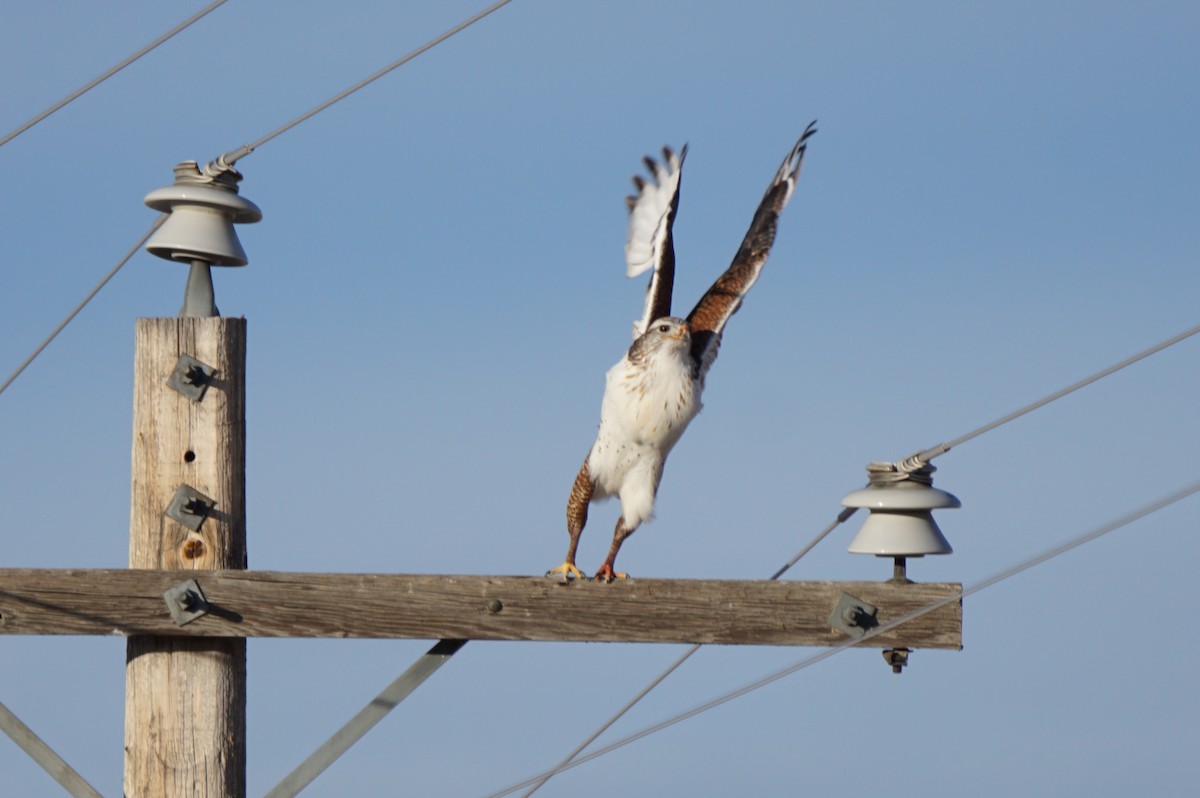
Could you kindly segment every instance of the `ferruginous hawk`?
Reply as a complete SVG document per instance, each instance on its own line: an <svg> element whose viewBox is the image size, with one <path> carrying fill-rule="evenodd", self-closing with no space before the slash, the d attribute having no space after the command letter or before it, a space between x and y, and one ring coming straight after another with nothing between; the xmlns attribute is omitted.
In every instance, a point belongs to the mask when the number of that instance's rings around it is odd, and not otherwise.
<svg viewBox="0 0 1200 798"><path fill-rule="evenodd" d="M573 484L566 510L570 543L563 565L547 573L568 579L584 576L574 563L590 502L618 495L622 512L615 527L611 550L594 578L608 582L627 576L614 570L615 559L623 541L651 516L666 457L700 409L706 374L716 358L724 327L760 274L775 237L778 218L794 191L809 137L815 132L815 122L809 125L781 164L758 207L743 242L731 264L702 297L686 319L670 315L675 260L671 230L679 200L680 175L687 148L676 154L664 147L664 164L645 158L651 180L633 177L638 196L629 196L630 222L626 251L627 277L635 277L653 268L641 318L633 324L633 344L607 374L597 437Z"/></svg>

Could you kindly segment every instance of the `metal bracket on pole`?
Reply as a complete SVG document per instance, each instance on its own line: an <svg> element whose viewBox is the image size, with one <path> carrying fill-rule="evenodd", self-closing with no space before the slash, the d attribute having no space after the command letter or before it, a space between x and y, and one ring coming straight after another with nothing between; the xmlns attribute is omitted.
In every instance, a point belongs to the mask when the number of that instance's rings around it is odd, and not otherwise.
<svg viewBox="0 0 1200 798"><path fill-rule="evenodd" d="M863 637L868 629L878 626L877 614L878 608L847 593L842 593L829 619L830 626L852 637L859 638Z"/></svg>
<svg viewBox="0 0 1200 798"><path fill-rule="evenodd" d="M208 613L209 606L198 583L194 580L187 580L170 588L164 592L163 596L170 614L177 625L182 626Z"/></svg>
<svg viewBox="0 0 1200 798"><path fill-rule="evenodd" d="M214 500L185 484L178 488L171 502L165 511L166 515L182 524L193 531L198 531L217 503Z"/></svg>
<svg viewBox="0 0 1200 798"><path fill-rule="evenodd" d="M468 641L443 639L436 644L269 792L265 798L293 798L336 760L462 647Z"/></svg>
<svg viewBox="0 0 1200 798"><path fill-rule="evenodd" d="M216 373L216 369L204 363L189 355L183 354L179 359L171 375L167 381L167 385L179 393L195 402L200 402Z"/></svg>

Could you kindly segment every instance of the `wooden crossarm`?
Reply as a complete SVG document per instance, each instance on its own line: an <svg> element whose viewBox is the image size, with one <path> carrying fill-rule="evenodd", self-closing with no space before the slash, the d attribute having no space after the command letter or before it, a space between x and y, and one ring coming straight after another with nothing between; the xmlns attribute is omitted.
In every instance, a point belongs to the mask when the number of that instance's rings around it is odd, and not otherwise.
<svg viewBox="0 0 1200 798"><path fill-rule="evenodd" d="M147 635L205 637L405 638L829 646L846 641L846 633L831 627L830 616L844 592L879 609L875 619L880 625L956 594L962 586L946 583L828 582L634 579L606 584L539 577L451 575L299 573L262 571L78 570L0 569L0 634ZM867 641L871 647L961 648L961 599ZM163 593L186 580L196 580L206 601L205 614L181 627L172 619Z"/></svg>

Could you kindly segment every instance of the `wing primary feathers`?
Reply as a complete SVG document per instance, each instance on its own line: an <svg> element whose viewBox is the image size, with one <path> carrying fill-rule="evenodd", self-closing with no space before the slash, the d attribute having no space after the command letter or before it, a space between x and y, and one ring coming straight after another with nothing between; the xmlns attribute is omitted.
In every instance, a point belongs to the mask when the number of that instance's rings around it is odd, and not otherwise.
<svg viewBox="0 0 1200 798"><path fill-rule="evenodd" d="M686 144L677 157L668 147L663 148L663 164L646 155L643 161L649 174L649 179L636 175L632 181L638 193L626 199L630 214L629 232L625 251L627 276L633 277L653 269L647 289L642 318L633 324L633 338L639 337L653 320L670 314L675 262L672 231L673 223L678 207L681 170L687 150Z"/></svg>
<svg viewBox="0 0 1200 798"><path fill-rule="evenodd" d="M717 356L724 326L741 305L743 298L757 280L775 239L778 217L793 193L802 165L808 140L816 131L816 120L809 124L783 161L757 208L747 233L731 264L701 298L687 318L691 331L693 360L699 376L702 380Z"/></svg>

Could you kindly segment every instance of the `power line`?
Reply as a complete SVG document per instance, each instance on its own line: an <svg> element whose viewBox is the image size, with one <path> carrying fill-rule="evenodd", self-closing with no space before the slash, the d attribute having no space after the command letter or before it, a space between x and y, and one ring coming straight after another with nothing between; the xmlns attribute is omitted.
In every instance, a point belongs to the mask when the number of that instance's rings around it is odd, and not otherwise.
<svg viewBox="0 0 1200 798"><path fill-rule="evenodd" d="M275 138L363 88L474 24L512 1L510 0L498 0L498 1L369 76L363 79L322 103L256 141L223 156L226 163L231 164Z"/></svg>
<svg viewBox="0 0 1200 798"><path fill-rule="evenodd" d="M93 88L125 68L190 26L226 2L228 0L216 0L145 46L110 69L78 89L16 129L0 139L0 147L31 128Z"/></svg>
<svg viewBox="0 0 1200 798"><path fill-rule="evenodd" d="M139 250L168 217L161 214L141 238L118 262L109 272L68 315L40 345L32 352L0 386L1 395L16 379L66 327L117 273Z"/></svg>
<svg viewBox="0 0 1200 798"><path fill-rule="evenodd" d="M1188 486L1006 569L965 589L870 630L861 637L850 639L732 691L705 702L690 709L633 733L563 766L560 770L567 770L591 761L624 746L766 686L794 673L824 660L940 608L986 589L1176 503L1200 491L1200 482L1195 482ZM487 798L500 798L528 786L542 781L559 771L552 769L492 794Z"/></svg>
<svg viewBox="0 0 1200 798"><path fill-rule="evenodd" d="M555 775L563 770L581 753L701 648L703 644L693 644L678 658L578 745L550 770L536 779L529 790L523 794L521 798L528 798ZM777 570L768 580L772 581L777 580L838 526L854 514L857 508L846 508L832 522L786 563Z"/></svg>
<svg viewBox="0 0 1200 798"><path fill-rule="evenodd" d="M906 459L905 464L921 465L957 446L1078 390L1200 332L1200 325L1172 337L1036 401L1003 416L951 441L921 452ZM528 798L556 774L565 769L581 753L688 659L701 648L701 644L695 644L657 676L554 767L534 781L531 788L520 797ZM836 520L814 538L809 544L771 576L771 580L778 579L838 525L855 513L855 508L846 508ZM495 798L505 792L488 797Z"/></svg>
<svg viewBox="0 0 1200 798"><path fill-rule="evenodd" d="M226 166L232 166L235 161L350 95L467 28L512 1L500 0L378 71L255 142L220 157ZM138 250L165 220L164 215L151 228L50 335L18 367L0 387L0 395L25 370ZM76 93L77 96L170 37L226 1L219 0L150 45L138 54ZM3 140L0 145L17 135L75 97L71 97Z"/></svg>
<svg viewBox="0 0 1200 798"><path fill-rule="evenodd" d="M961 436L949 442L943 443L914 455L911 459L927 462L957 446L1078 390L1158 352L1184 340L1200 332L1200 326L1195 326L1096 373Z"/></svg>

